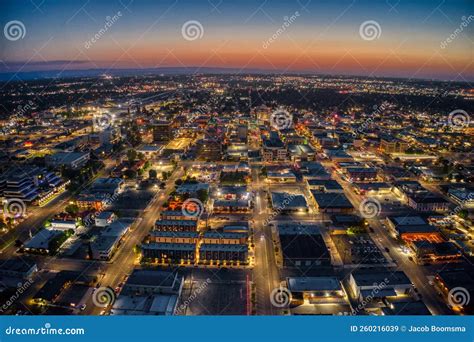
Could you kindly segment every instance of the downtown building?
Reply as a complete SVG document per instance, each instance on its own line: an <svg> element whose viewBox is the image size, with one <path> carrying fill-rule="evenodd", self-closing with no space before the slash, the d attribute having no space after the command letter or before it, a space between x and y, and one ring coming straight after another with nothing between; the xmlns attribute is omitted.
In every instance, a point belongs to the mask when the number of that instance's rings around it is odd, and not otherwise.
<svg viewBox="0 0 474 342"><path fill-rule="evenodd" d="M64 191L69 181L63 181L61 177L52 172L45 169L34 166L32 167L25 167L20 170L15 168L8 171L0 177L0 195L6 199L13 198L20 199L26 203L30 203L40 205L47 203L50 199Z"/></svg>
<svg viewBox="0 0 474 342"><path fill-rule="evenodd" d="M169 142L172 138L173 135L172 130L172 123L169 121L158 121L152 124L153 139L153 142L158 143L165 143Z"/></svg>
<svg viewBox="0 0 474 342"><path fill-rule="evenodd" d="M397 138L389 136L383 136L385 137L381 138L380 145L380 150L385 153L389 154L394 153L403 153L407 150L409 145L405 142Z"/></svg>
<svg viewBox="0 0 474 342"><path fill-rule="evenodd" d="M278 132L272 131L269 138L263 140L262 147L262 152L263 162L267 162L286 161L287 159L288 152L287 148L278 135Z"/></svg>

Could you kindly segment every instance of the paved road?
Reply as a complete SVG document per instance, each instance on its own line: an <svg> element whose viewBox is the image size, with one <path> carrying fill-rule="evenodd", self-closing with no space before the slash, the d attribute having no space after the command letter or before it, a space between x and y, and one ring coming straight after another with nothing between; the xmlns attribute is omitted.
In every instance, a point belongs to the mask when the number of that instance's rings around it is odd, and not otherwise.
<svg viewBox="0 0 474 342"><path fill-rule="evenodd" d="M110 263L105 263L102 270L105 275L101 282L101 286L108 286L115 289L126 275L130 274L139 261L133 249L134 245L139 245L148 233L150 229L158 218L160 210L163 204L167 199L169 194L173 191L175 181L184 175L182 168L178 167L166 183L165 189L158 192L155 197L151 200L149 205L145 210L142 218L137 225L134 224L133 228L112 259ZM93 305L88 306L83 314L96 315L104 309Z"/></svg>
<svg viewBox="0 0 474 342"><path fill-rule="evenodd" d="M389 233L382 225L381 220L387 216L383 212L374 218L369 220L369 225L373 228L374 232L369 233L374 241L380 246L387 247L390 251L390 258L394 260L397 265L397 269L402 270L409 278L418 290L425 304L434 315L451 314L451 312L444 302L438 297L434 288L430 285L427 276L433 275L425 267L416 264L408 259L408 256L401 252L399 243L392 238ZM341 178L339 174L333 172L333 177L343 186L345 194L357 210L363 197L355 193L351 184ZM384 252L384 247L381 252Z"/></svg>
<svg viewBox="0 0 474 342"><path fill-rule="evenodd" d="M256 312L260 315L274 315L279 313L279 310L271 304L270 297L273 290L279 286L280 281L279 270L276 264L271 230L266 221L268 218L267 209L268 205L265 190L265 184L261 182L258 167L252 168L252 188L256 193L256 200L253 217L254 223L255 262L253 273L253 280L256 286Z"/></svg>
<svg viewBox="0 0 474 342"><path fill-rule="evenodd" d="M29 238L30 232L33 234L43 228L43 223L54 215L63 211L67 204L71 199L73 195L70 191L66 191L43 207L34 208L26 219L11 231L3 236L2 236L1 240L10 242L8 245L4 246L0 253L0 257L11 257L18 248L13 244L15 240L25 241ZM97 173L98 174L81 188L86 188L96 179L100 177L108 176L110 172L115 164L115 159L109 158L104 162L105 167Z"/></svg>
<svg viewBox="0 0 474 342"><path fill-rule="evenodd" d="M116 288L125 275L129 274L138 263L133 247L140 244L158 217L161 206L167 199L168 195L174 188L174 182L184 174L182 166L190 166L196 164L206 164L190 161L181 162L166 184L165 189L159 191L149 204L120 247L111 262L105 262L69 259L59 259L55 257L36 257L40 266L55 270L70 270L99 272L104 274L101 285ZM281 310L272 305L270 299L272 291L280 285L280 273L275 258L271 228L266 223L270 216L268 208L266 191L269 187L259 178L259 164L252 164L251 172L253 180L250 186L256 195L254 211L252 218L253 222L255 250L255 264L252 274L256 289L256 310L258 315L273 315L280 314ZM373 239L390 249L390 255L396 262L399 268L405 272L418 289L425 303L433 314L449 314L450 310L446 306L438 297L435 290L428 284L429 269L415 264L408 260L407 256L400 252L398 243L390 237L380 221L380 217L370 220L370 225L375 231L370 233ZM15 230L18 238L28 235L31 227L40 227L45 220L62 210L71 197L70 193L65 193L46 206L36 211ZM334 178L343 185L346 194L354 206L358 208L362 197L356 194L351 185L336 174ZM95 307L89 299L87 303L87 309L82 313L95 315L101 312L104 308ZM12 244L2 252L8 256L14 254L15 248ZM111 160L105 169L99 173L97 177L107 174L113 165ZM319 216L315 214L307 216L311 219L315 219ZM219 164L236 164L224 162Z"/></svg>

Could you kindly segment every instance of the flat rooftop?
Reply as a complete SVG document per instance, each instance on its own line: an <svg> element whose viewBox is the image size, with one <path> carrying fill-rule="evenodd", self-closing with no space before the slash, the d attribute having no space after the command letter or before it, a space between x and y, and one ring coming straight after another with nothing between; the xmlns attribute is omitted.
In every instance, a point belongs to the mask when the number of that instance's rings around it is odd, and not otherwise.
<svg viewBox="0 0 474 342"><path fill-rule="evenodd" d="M60 230L46 229L41 229L39 232L34 235L32 239L27 242L24 246L29 249L48 249L49 245L49 241L50 241L55 237L64 233Z"/></svg>
<svg viewBox="0 0 474 342"><path fill-rule="evenodd" d="M371 270L370 272L362 271L356 271L352 272L352 276L355 280L358 286L376 286L385 283L388 287L392 287L398 285L411 285L412 283L405 273L401 271L394 271L390 270L382 271Z"/></svg>
<svg viewBox="0 0 474 342"><path fill-rule="evenodd" d="M248 250L248 246L244 244L202 244L200 247L200 252L212 251L233 252L247 252Z"/></svg>
<svg viewBox="0 0 474 342"><path fill-rule="evenodd" d="M126 285L144 285L166 287L173 287L178 279L178 276L176 272L172 272L152 270L134 270L127 280Z"/></svg>
<svg viewBox="0 0 474 342"><path fill-rule="evenodd" d="M278 225L278 229L279 235L321 235L320 228L317 224L313 223L301 222L279 222Z"/></svg>
<svg viewBox="0 0 474 342"><path fill-rule="evenodd" d="M299 234L297 235L280 235L280 239L283 257L289 260L313 259L318 259L326 261L330 259L330 255L323 238L321 235L313 235Z"/></svg>
<svg viewBox="0 0 474 342"><path fill-rule="evenodd" d="M338 291L342 289L340 281L335 277L294 277L290 278L287 278L287 282L290 292L321 291Z"/></svg>
<svg viewBox="0 0 474 342"><path fill-rule="evenodd" d="M300 194L292 194L281 192L271 192L272 203L274 208L289 209L304 209L308 208L306 200L304 196Z"/></svg>
<svg viewBox="0 0 474 342"><path fill-rule="evenodd" d="M194 243L150 243L146 244L142 244L142 248L145 249L166 250L177 250L188 251L192 251L194 252L196 248L196 244Z"/></svg>
<svg viewBox="0 0 474 342"><path fill-rule="evenodd" d="M140 296L132 295L134 296L120 295L115 302L111 311L111 315L173 315L178 301L178 295L154 294L155 295Z"/></svg>
<svg viewBox="0 0 474 342"><path fill-rule="evenodd" d="M386 218L391 221L397 225L407 226L412 225L424 225L428 222L421 217L419 216L390 216Z"/></svg>
<svg viewBox="0 0 474 342"><path fill-rule="evenodd" d="M340 208L345 209L345 208L349 209L353 207L351 203L344 194L340 193L335 194L333 193L322 193L317 191L311 190L311 192L319 208L327 209L328 208Z"/></svg>

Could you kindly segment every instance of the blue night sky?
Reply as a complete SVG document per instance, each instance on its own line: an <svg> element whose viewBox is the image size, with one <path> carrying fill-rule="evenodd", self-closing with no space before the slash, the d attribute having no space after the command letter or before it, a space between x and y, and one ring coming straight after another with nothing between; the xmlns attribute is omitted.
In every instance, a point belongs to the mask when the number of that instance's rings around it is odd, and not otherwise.
<svg viewBox="0 0 474 342"><path fill-rule="evenodd" d="M230 1L222 0L187 1L115 0L105 1L1 0L0 5L0 23L3 29L12 20L20 21L26 29L24 38L12 41L1 35L0 40L0 72L10 72L55 69L170 67L191 66L246 68L259 68L286 71L313 71L317 73L351 74L459 80L473 80L474 34L474 11L473 1L363 1L344 0L340 1ZM191 41L183 39L182 26L190 20L198 21L203 28L202 37ZM361 25L368 20L378 22L381 31L379 37L373 40L362 40L359 30ZM120 16L97 41L86 48L85 44L105 26L108 18L120 12ZM445 42L464 21L466 25L450 43ZM294 19L280 35L275 33L293 15Z"/></svg>

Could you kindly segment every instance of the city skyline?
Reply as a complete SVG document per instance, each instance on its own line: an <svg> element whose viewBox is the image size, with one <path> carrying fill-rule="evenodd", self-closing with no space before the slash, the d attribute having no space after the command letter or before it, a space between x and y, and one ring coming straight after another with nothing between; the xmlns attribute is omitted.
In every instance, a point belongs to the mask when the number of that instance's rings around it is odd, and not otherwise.
<svg viewBox="0 0 474 342"><path fill-rule="evenodd" d="M120 329L130 324L142 335L167 337L155 328L175 316L242 316L235 324L250 336L243 316L278 316L287 324L275 334L292 333L286 340L298 340L299 324L312 316L311 336L372 337L424 337L435 332L441 341L451 336L463 341L472 331L461 317L474 315L474 155L472 30L474 25L473 3L466 1L315 1L175 1L121 0L107 1L9 0L0 3L0 8L0 123L0 314L3 320L0 335L45 334L86 335L90 341L98 339L96 331L81 323L84 316L95 316L94 322L122 319ZM17 323L18 315L48 321L53 315L59 319L45 323L40 333ZM200 333L176 330L169 324L170 338L202 339ZM100 325L100 339L123 340L125 334ZM317 324L328 330L327 317L339 322L338 330L326 334ZM133 317L141 317L142 330ZM60 316L70 319L62 325Z"/></svg>
<svg viewBox="0 0 474 342"><path fill-rule="evenodd" d="M446 80L468 82L474 79L472 40L473 5L466 1L432 3L428 1L398 2L381 1L374 4L364 1L343 1L336 4L316 1L273 2L265 1L258 3L246 1L236 4L224 1L216 2L162 1L158 3L146 1L106 1L99 3L46 1L37 5L31 1L2 2L0 18L5 34L8 22L21 21L22 36L13 39L1 38L0 73L57 70L180 68L194 72L210 68L231 69L243 72L259 70L277 73L301 73Z"/></svg>

